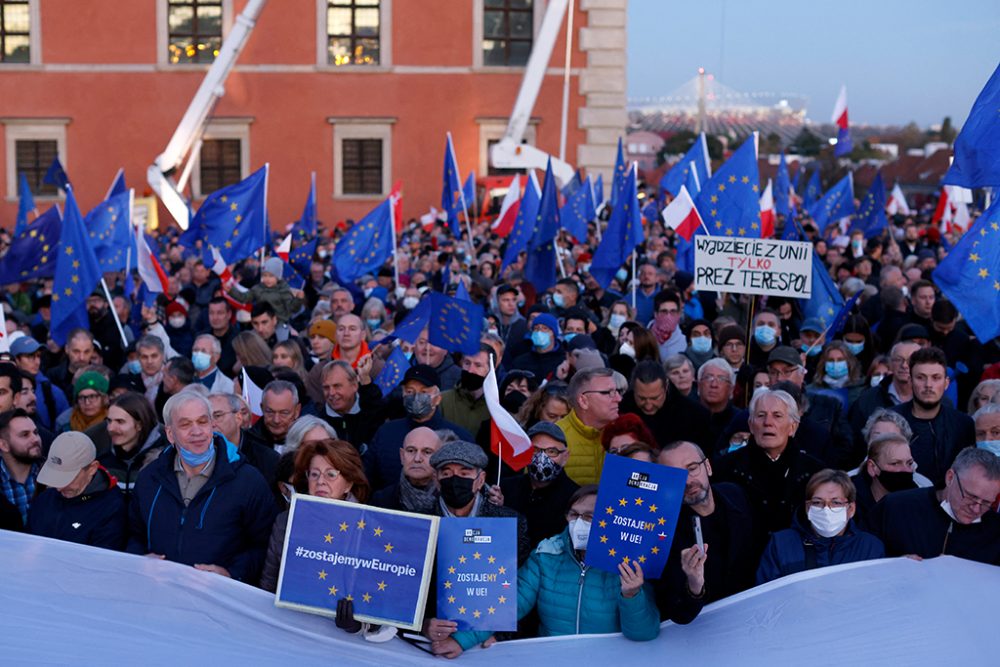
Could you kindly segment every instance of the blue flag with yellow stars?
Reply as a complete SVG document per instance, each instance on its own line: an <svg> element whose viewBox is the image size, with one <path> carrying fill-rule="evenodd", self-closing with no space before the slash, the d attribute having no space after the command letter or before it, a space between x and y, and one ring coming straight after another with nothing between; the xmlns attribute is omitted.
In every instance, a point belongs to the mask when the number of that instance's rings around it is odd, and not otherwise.
<svg viewBox="0 0 1000 667"><path fill-rule="evenodd" d="M524 270L525 278L532 283L538 294L553 286L557 279L556 267L557 261L555 241L560 225L560 219L556 185L549 158L534 233L528 243L527 254Z"/></svg>
<svg viewBox="0 0 1000 667"><path fill-rule="evenodd" d="M65 171L58 157L55 157L43 177L43 183L54 185L66 192L71 188L71 184Z"/></svg>
<svg viewBox="0 0 1000 667"><path fill-rule="evenodd" d="M393 348L378 376L374 380L375 385L380 389L383 397L388 397L401 381L406 371L410 366L410 362L398 346Z"/></svg>
<svg viewBox="0 0 1000 667"><path fill-rule="evenodd" d="M850 231L857 229L863 231L865 238L869 239L880 235L888 226L888 221L886 215L886 194L880 171L878 172L865 197L861 202L856 219Z"/></svg>
<svg viewBox="0 0 1000 667"><path fill-rule="evenodd" d="M791 185L788 168L784 151L782 151L775 179L773 194L776 214L783 216L787 218L791 212L790 197Z"/></svg>
<svg viewBox="0 0 1000 667"><path fill-rule="evenodd" d="M185 240L182 244L193 248L193 239L200 238L203 242L207 264L211 265L212 261L208 246L216 246L227 264L233 264L252 255L270 242L270 229L266 209L269 166L264 166L240 182L220 189L210 194L198 209L191 221L189 230L184 234Z"/></svg>
<svg viewBox="0 0 1000 667"><path fill-rule="evenodd" d="M812 283L812 293L810 299L800 301L803 312L803 319L816 318L820 320L825 328L832 325L837 314L844 305L844 301L823 262L814 251L813 256Z"/></svg>
<svg viewBox="0 0 1000 667"><path fill-rule="evenodd" d="M594 217L595 207L588 177L586 182L577 187L560 210L559 217L561 227L571 234L578 243L586 243L589 223Z"/></svg>
<svg viewBox="0 0 1000 667"><path fill-rule="evenodd" d="M822 196L822 187L820 175L820 168L817 166L806 185L803 200L803 207L807 210L811 208Z"/></svg>
<svg viewBox="0 0 1000 667"><path fill-rule="evenodd" d="M51 337L59 345L65 345L67 334L74 328L89 328L86 301L100 281L102 274L94 253L72 190L66 194L65 212L57 254L52 297Z"/></svg>
<svg viewBox="0 0 1000 667"><path fill-rule="evenodd" d="M305 204L302 215L298 221L296 227L300 235L309 238L315 236L317 229L316 187L315 178L315 172L313 172L311 178L311 184L309 193Z"/></svg>
<svg viewBox="0 0 1000 667"><path fill-rule="evenodd" d="M538 212L540 204L540 190L533 170L529 170L528 182L524 191L511 233L507 237L501 272L505 271L507 267L517 261L521 252L527 248L529 240L533 235L538 217Z"/></svg>
<svg viewBox="0 0 1000 667"><path fill-rule="evenodd" d="M607 455L602 472L585 557L585 564L619 575L619 565L638 563L646 580L659 578L667 561L686 485L687 470L658 465L614 455Z"/></svg>
<svg viewBox="0 0 1000 667"><path fill-rule="evenodd" d="M464 354L476 354L479 349L484 320L484 312L481 305L435 292L431 292L428 326L429 342L450 352L458 352Z"/></svg>
<svg viewBox="0 0 1000 667"><path fill-rule="evenodd" d="M993 203L960 239L933 273L933 281L954 304L972 329L979 341L985 344L1000 335L1000 198L995 198Z"/></svg>
<svg viewBox="0 0 1000 667"><path fill-rule="evenodd" d="M340 278L345 281L353 281L367 273L375 273L392 255L392 227L393 223L391 203L390 199L386 199L374 209L353 225L337 243L333 257L333 263Z"/></svg>
<svg viewBox="0 0 1000 667"><path fill-rule="evenodd" d="M87 230L91 245L102 272L123 271L126 265L127 253L130 247L135 251L135 246L130 232L132 195L130 190L110 197L89 212L84 219L84 225ZM137 253L132 252L134 262Z"/></svg>
<svg viewBox="0 0 1000 667"><path fill-rule="evenodd" d="M366 505L299 494L294 494L291 505L275 603L280 606L335 618L338 599L345 598L353 602L355 618L360 621L416 629L421 627L432 570L439 518L376 508Z"/></svg>
<svg viewBox="0 0 1000 667"><path fill-rule="evenodd" d="M447 217L447 221L452 232L456 239L461 239L461 226L459 214L468 214L467 208L468 204L465 197L455 156L454 148L450 132L447 135L444 161L441 206Z"/></svg>
<svg viewBox="0 0 1000 667"><path fill-rule="evenodd" d="M603 176L602 174L598 174L594 182L594 187L593 198L595 206L595 209L605 202L604 193Z"/></svg>
<svg viewBox="0 0 1000 667"><path fill-rule="evenodd" d="M711 165L708 153L706 135L701 133L684 156L664 174L659 183L660 190L668 192L673 196L677 196L682 185L686 185L691 195L695 196L703 184L707 183L711 176ZM689 183L693 177L699 186L696 190L691 190Z"/></svg>
<svg viewBox="0 0 1000 667"><path fill-rule="evenodd" d="M443 518L440 523L437 550L437 618L456 622L460 631L512 631L517 629L517 523L515 518Z"/></svg>
<svg viewBox="0 0 1000 667"><path fill-rule="evenodd" d="M814 221L818 230L822 233L829 223L855 214L853 194L853 177L850 172L821 197L821 199L807 210Z"/></svg>
<svg viewBox="0 0 1000 667"><path fill-rule="evenodd" d="M738 237L760 237L759 177L758 173L756 139L755 135L747 139L703 186L694 202L711 234Z"/></svg>
<svg viewBox="0 0 1000 667"><path fill-rule="evenodd" d="M27 178L25 174L21 173L19 179L19 204L14 233L15 236L21 233L27 225L28 221L28 214L34 211L37 217L37 210Z"/></svg>
<svg viewBox="0 0 1000 667"><path fill-rule="evenodd" d="M620 193L619 206L612 209L607 227L595 252L591 263L590 272L602 287L607 289L619 268L626 262L633 251L644 240L636 188L636 170L631 168Z"/></svg>
<svg viewBox="0 0 1000 667"><path fill-rule="evenodd" d="M957 185L969 188L976 188L1000 185L1000 123L998 123L998 109L1000 109L1000 66L998 66L978 96L961 130L954 143L954 159L943 180L944 184Z"/></svg>
<svg viewBox="0 0 1000 667"><path fill-rule="evenodd" d="M610 205L613 210L618 202L620 192L627 176L627 166L624 157L622 140L619 136L616 158L611 187L610 198Z"/></svg>
<svg viewBox="0 0 1000 667"><path fill-rule="evenodd" d="M14 237L8 250L0 261L0 286L40 278L52 278L55 272L57 248L61 234L62 221L58 208L54 205L32 222L18 235Z"/></svg>

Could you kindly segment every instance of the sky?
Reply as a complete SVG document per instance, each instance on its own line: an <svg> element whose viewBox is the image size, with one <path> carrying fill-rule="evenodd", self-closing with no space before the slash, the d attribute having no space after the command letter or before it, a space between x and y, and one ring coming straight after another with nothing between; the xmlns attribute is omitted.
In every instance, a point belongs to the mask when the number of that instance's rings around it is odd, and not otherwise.
<svg viewBox="0 0 1000 667"><path fill-rule="evenodd" d="M840 86L846 83L851 124L905 124L913 120L922 127L939 124L946 115L960 127L978 94L1000 62L1000 1L996 0L838 0L628 0L628 98L664 96L696 75L699 66L714 74L720 82L741 92L790 91L808 97L808 119L828 123Z"/></svg>

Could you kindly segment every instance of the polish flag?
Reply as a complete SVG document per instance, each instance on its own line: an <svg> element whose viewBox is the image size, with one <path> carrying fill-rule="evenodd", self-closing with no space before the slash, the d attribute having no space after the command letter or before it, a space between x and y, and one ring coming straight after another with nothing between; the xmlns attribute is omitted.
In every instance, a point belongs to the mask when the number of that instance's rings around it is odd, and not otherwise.
<svg viewBox="0 0 1000 667"><path fill-rule="evenodd" d="M431 206L430 210L420 217L420 222L425 232L431 230L436 222L441 221L441 212L436 209L435 207Z"/></svg>
<svg viewBox="0 0 1000 667"><path fill-rule="evenodd" d="M144 233L140 231L136 237L137 247L137 269L145 285L150 292L166 293L168 289L168 277L147 243Z"/></svg>
<svg viewBox="0 0 1000 667"><path fill-rule="evenodd" d="M233 278L232 274L217 247L213 246L210 246L211 253L213 258L213 264L211 268L214 273L219 276L224 286L225 285L234 279Z"/></svg>
<svg viewBox="0 0 1000 667"><path fill-rule="evenodd" d="M690 242L696 230L703 225L702 219L686 187L682 184L677 195L662 212L661 216L664 222Z"/></svg>
<svg viewBox="0 0 1000 667"><path fill-rule="evenodd" d="M964 233L968 228L970 221L970 217L968 207L966 203L960 201L952 204L951 229L948 231L958 231Z"/></svg>
<svg viewBox="0 0 1000 667"><path fill-rule="evenodd" d="M396 181L392 187L389 197L391 204L392 214L396 231L401 232L403 228L402 201L403 194L402 189L402 181Z"/></svg>
<svg viewBox="0 0 1000 667"><path fill-rule="evenodd" d="M950 223L951 215L951 210L947 188L942 187L937 206L931 220L932 224L936 223L940 223L942 231L945 231L945 226Z"/></svg>
<svg viewBox="0 0 1000 667"><path fill-rule="evenodd" d="M275 254L281 258L284 262L288 263L291 249L292 235L288 234L275 249Z"/></svg>
<svg viewBox="0 0 1000 667"><path fill-rule="evenodd" d="M766 187L760 198L760 202L761 238L768 238L772 237L774 233L775 217L775 209L773 197L772 182L770 178Z"/></svg>
<svg viewBox="0 0 1000 667"><path fill-rule="evenodd" d="M0 352L5 353L9 353L10 349L10 344L11 342L7 333L6 313L1 306L0 308Z"/></svg>
<svg viewBox="0 0 1000 667"><path fill-rule="evenodd" d="M498 455L502 461L515 470L521 470L530 462L533 455L533 449L530 439L522 428L510 413L501 406L495 369L491 358L489 374L486 376L483 387L485 399L491 419L491 432L490 441L492 451Z"/></svg>
<svg viewBox="0 0 1000 667"><path fill-rule="evenodd" d="M263 389L254 383L244 367L241 371L241 378L242 398L247 404L252 414L257 417L262 416L262 408L261 408Z"/></svg>
<svg viewBox="0 0 1000 667"><path fill-rule="evenodd" d="M520 177L515 175L502 202L500 211L496 219L491 225L491 231L501 237L505 237L509 235L516 220L519 209L521 192L520 191Z"/></svg>
<svg viewBox="0 0 1000 667"><path fill-rule="evenodd" d="M906 215L910 215L911 211L906 201L905 196L897 182L893 187L887 207L887 212L891 215L901 214Z"/></svg>

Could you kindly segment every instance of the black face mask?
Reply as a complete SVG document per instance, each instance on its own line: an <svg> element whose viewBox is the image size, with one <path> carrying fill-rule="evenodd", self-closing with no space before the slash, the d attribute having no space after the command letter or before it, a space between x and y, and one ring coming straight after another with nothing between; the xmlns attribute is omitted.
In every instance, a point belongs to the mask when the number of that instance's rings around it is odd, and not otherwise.
<svg viewBox="0 0 1000 667"><path fill-rule="evenodd" d="M904 471L887 471L879 469L879 473L877 478L881 484L889 493L916 488L917 486L913 479L913 473Z"/></svg>
<svg viewBox="0 0 1000 667"><path fill-rule="evenodd" d="M518 391L513 391L502 397L500 401L502 407L512 415L516 415L527 399L526 396Z"/></svg>
<svg viewBox="0 0 1000 667"><path fill-rule="evenodd" d="M485 379L485 377L475 374L465 370L461 371L460 383L461 387L466 390L472 392L482 389Z"/></svg>
<svg viewBox="0 0 1000 667"><path fill-rule="evenodd" d="M473 501L475 494L473 490L474 479L456 476L452 476L439 480L440 491L442 499L447 506L454 509L463 508Z"/></svg>

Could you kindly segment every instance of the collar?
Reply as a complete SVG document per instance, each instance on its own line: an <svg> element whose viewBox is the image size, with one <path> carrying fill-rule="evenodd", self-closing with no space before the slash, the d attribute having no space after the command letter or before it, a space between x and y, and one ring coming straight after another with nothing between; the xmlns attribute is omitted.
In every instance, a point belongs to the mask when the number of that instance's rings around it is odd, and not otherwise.
<svg viewBox="0 0 1000 667"><path fill-rule="evenodd" d="M360 394L356 394L354 405L344 414L349 415L358 414L360 411ZM342 417L346 415L338 413L331 408L330 408L328 404L324 403L324 407L327 415L333 417Z"/></svg>
<svg viewBox="0 0 1000 667"><path fill-rule="evenodd" d="M456 516L439 496L438 502L442 512L442 516L448 518L472 518L478 516L481 504L482 494L478 492L475 496L472 508L469 515L466 517L456 517Z"/></svg>

